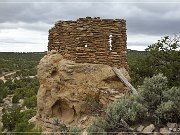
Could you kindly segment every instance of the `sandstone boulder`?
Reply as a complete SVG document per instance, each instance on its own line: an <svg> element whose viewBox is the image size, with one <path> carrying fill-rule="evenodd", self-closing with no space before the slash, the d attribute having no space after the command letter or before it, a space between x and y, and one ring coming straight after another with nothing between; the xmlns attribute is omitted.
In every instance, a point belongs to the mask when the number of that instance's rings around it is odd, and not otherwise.
<svg viewBox="0 0 180 135"><path fill-rule="evenodd" d="M141 125L136 129L138 132L142 132L144 128L144 127L145 126Z"/></svg>
<svg viewBox="0 0 180 135"><path fill-rule="evenodd" d="M170 133L170 131L166 128L160 128L160 133L163 135L169 135Z"/></svg>
<svg viewBox="0 0 180 135"><path fill-rule="evenodd" d="M149 125L143 129L143 133L151 133L155 130L155 126L152 124Z"/></svg>
<svg viewBox="0 0 180 135"><path fill-rule="evenodd" d="M27 121L30 123L35 124L36 122L36 116L33 117Z"/></svg>
<svg viewBox="0 0 180 135"><path fill-rule="evenodd" d="M40 86L37 96L37 124L41 126L44 131L50 131L52 128L52 120L56 118L63 122L67 125L75 125L85 129L89 125L95 117L103 115L103 111L107 106L108 104L121 97L126 89L124 85L115 74L110 66L102 64L80 63L76 63L73 61L63 59L63 56L58 53L54 51L50 52L42 58L38 66L38 75ZM124 75L129 78L127 71L124 71Z"/></svg>
<svg viewBox="0 0 180 135"><path fill-rule="evenodd" d="M178 127L177 123L172 123L168 122L167 125L168 128L172 129L172 130L177 128Z"/></svg>

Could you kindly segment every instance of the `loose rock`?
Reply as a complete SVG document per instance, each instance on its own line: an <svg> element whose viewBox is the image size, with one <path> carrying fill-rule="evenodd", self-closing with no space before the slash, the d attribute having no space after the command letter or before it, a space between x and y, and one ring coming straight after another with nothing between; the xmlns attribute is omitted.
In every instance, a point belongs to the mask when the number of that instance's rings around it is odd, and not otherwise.
<svg viewBox="0 0 180 135"><path fill-rule="evenodd" d="M144 128L144 127L145 126L141 125L136 129L138 132L142 132Z"/></svg>
<svg viewBox="0 0 180 135"><path fill-rule="evenodd" d="M151 133L155 130L155 126L152 124L150 124L150 125L146 127L143 129L143 133Z"/></svg>
<svg viewBox="0 0 180 135"><path fill-rule="evenodd" d="M160 128L160 133L163 135L169 135L170 131L166 128Z"/></svg>

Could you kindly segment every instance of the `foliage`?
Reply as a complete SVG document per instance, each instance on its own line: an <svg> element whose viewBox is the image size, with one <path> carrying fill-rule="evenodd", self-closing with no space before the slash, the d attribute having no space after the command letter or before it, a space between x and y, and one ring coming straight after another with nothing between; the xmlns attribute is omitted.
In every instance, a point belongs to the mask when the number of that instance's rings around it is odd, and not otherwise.
<svg viewBox="0 0 180 135"><path fill-rule="evenodd" d="M36 111L32 109L27 109L29 110L26 110L22 112L21 111L22 117L23 122L24 121L28 121L30 119L34 116L36 115Z"/></svg>
<svg viewBox="0 0 180 135"><path fill-rule="evenodd" d="M156 113L157 117L162 121L177 122L179 119L180 121L180 103L179 105L180 99L180 86L179 88L177 87L173 87L167 91L163 93L163 101L158 107L155 113Z"/></svg>
<svg viewBox="0 0 180 135"><path fill-rule="evenodd" d="M11 108L13 109L6 110L4 114L2 116L2 121L4 128L5 128L9 131L12 131L15 127L16 123L20 122L21 117L22 117L20 112L20 108Z"/></svg>
<svg viewBox="0 0 180 135"><path fill-rule="evenodd" d="M92 112L96 112L101 110L101 105L99 101L99 94L95 94L97 95L92 95L94 96L90 95L86 96L85 102L84 102L83 106L87 109L88 109Z"/></svg>
<svg viewBox="0 0 180 135"><path fill-rule="evenodd" d="M60 119L54 119L53 122L54 125L59 127L58 128L57 130L56 128L56 132L62 132L63 134L67 134L69 132L70 135L80 135L81 133L81 129L78 127L67 127L64 122L59 120Z"/></svg>
<svg viewBox="0 0 180 135"><path fill-rule="evenodd" d="M156 111L155 112L158 117L161 121L174 121L174 120L176 121L178 117L177 114L176 110L178 109L176 107L174 103L175 102L169 101L165 102L162 103L158 106Z"/></svg>
<svg viewBox="0 0 180 135"><path fill-rule="evenodd" d="M0 102L2 102L4 98L8 95L13 95L12 102L14 103L18 103L19 99L24 99L24 102L22 108L25 106L32 109L29 109L24 111L20 111L21 109L18 104L14 104L13 103L13 108L6 109L4 108L2 119L3 124L5 128L9 131L31 131L29 132L38 131L30 124L28 124L28 120L36 114L35 108L37 99L36 100L36 95L39 87L39 83L37 78L35 77L36 73L36 67L39 62L39 61L45 53L0 53L0 75L5 77L6 81L0 80ZM8 77L4 76L5 75L9 73L13 73L16 72L16 74L12 76Z"/></svg>
<svg viewBox="0 0 180 135"><path fill-rule="evenodd" d="M37 100L36 95L38 90L39 84L38 80L36 79L38 78L23 78L20 80L14 80L15 89L13 91L14 94L12 100L13 103L19 103L17 102L21 99L24 99L24 103L23 105L29 108L33 108L37 106Z"/></svg>
<svg viewBox="0 0 180 135"><path fill-rule="evenodd" d="M137 102L141 103L148 110L148 114L146 117L150 116L152 118L157 122L158 121L165 123L169 121L170 122L175 122L179 121L180 117L180 107L179 103L180 99L180 86L179 88L177 87L168 88L167 86L168 82L166 77L165 77L161 74L157 74L159 75L154 76L151 78L146 78L144 81L142 86L138 89L139 93L137 99L136 97Z"/></svg>
<svg viewBox="0 0 180 135"><path fill-rule="evenodd" d="M19 107L13 107L15 108L11 108L7 110L6 109L2 116L2 120L4 128L8 129L8 131L13 131L18 124L19 123L24 122L28 123L28 120L34 116L35 115L35 111L33 110L27 110L23 112L19 111L22 109Z"/></svg>
<svg viewBox="0 0 180 135"><path fill-rule="evenodd" d="M134 124L149 120L155 124L160 123L160 122L165 124L168 122L176 122L180 121L180 104L179 106L180 98L180 87L176 87L168 88L167 83L168 85L167 77L166 77L161 74L157 74L159 75L155 75L151 78L147 78L144 80L143 85L138 88L138 94L135 94L128 97L126 96L109 105L107 109L105 114L104 119L99 119L94 122L89 128L88 131L91 132L122 132L120 131L130 132L132 131L130 127L128 127Z"/></svg>
<svg viewBox="0 0 180 135"><path fill-rule="evenodd" d="M32 98L34 100L33 105L34 106L36 106L36 101L35 97L32 97L37 94L38 89L39 85L39 83L37 79L38 78L31 78L25 77L27 78L22 78L18 80L16 79L15 78L13 82L11 79L8 79L5 83L2 81L0 81L0 102L2 102L3 98L4 98L9 94L14 94L13 97L12 102L14 103L16 103L20 100L18 99L30 98L31 96L31 99L29 99L30 102Z"/></svg>
<svg viewBox="0 0 180 135"><path fill-rule="evenodd" d="M37 98L35 94L34 96L26 98L24 101L24 106L28 107L29 108L33 108L37 106Z"/></svg>
<svg viewBox="0 0 180 135"><path fill-rule="evenodd" d="M163 100L167 102L167 101L171 100L172 101L177 105L179 105L180 99L180 87L172 87L172 88L163 93Z"/></svg>
<svg viewBox="0 0 180 135"><path fill-rule="evenodd" d="M163 74L159 74L155 76L154 76L151 78L145 78L145 79L142 86L138 89L139 93L139 97L137 98L138 102L142 103L148 110L149 112L154 111L157 107L157 106L161 104L163 96L163 92L167 91L168 90L167 85L168 81L167 83L167 78L162 75Z"/></svg>
<svg viewBox="0 0 180 135"><path fill-rule="evenodd" d="M26 122L19 122L21 123L17 123L15 127L15 132L18 132L14 134L18 135L22 134L22 132L26 132L30 132L31 130L34 126L33 125ZM27 133L24 133L25 134Z"/></svg>
<svg viewBox="0 0 180 135"><path fill-rule="evenodd" d="M132 97L128 98L124 97L115 102L110 105L109 106L106 111L105 121L109 124L106 127L106 131L110 132L113 131L122 131L122 129L127 129L128 131L128 124L130 124L139 121L144 118L146 110L143 105L134 100L134 98Z"/></svg>
<svg viewBox="0 0 180 135"><path fill-rule="evenodd" d="M15 131L16 133L14 134L19 135L23 135L21 134L29 135L33 135L31 134L36 135L41 135L41 130L39 129L35 129L33 124L30 124L26 122L22 122L18 123L15 127Z"/></svg>
<svg viewBox="0 0 180 135"><path fill-rule="evenodd" d="M88 134L89 135L95 135L93 134L100 135L107 135L107 132L105 131L106 127L107 124L105 123L106 121L101 118L97 118L92 124L92 125L89 126L87 130Z"/></svg>
<svg viewBox="0 0 180 135"><path fill-rule="evenodd" d="M0 52L0 75L8 72L17 71L17 75L20 76L29 76L36 75L36 68L35 68L38 63L42 57L43 57L45 53L21 53L5 52Z"/></svg>
<svg viewBox="0 0 180 135"><path fill-rule="evenodd" d="M2 103L4 98L6 98L8 94L8 88L6 87L0 87L0 103Z"/></svg>
<svg viewBox="0 0 180 135"><path fill-rule="evenodd" d="M145 115L146 110L143 105L135 101L135 99L132 95L132 97L124 97L109 105L107 109L106 108L106 113L104 117L104 119L98 118L88 129L89 134L96 132L100 134L106 134L106 132L117 132L126 131L130 132L131 130L129 126L129 124L131 124L135 122L140 121Z"/></svg>
<svg viewBox="0 0 180 135"><path fill-rule="evenodd" d="M69 130L69 134L72 135L81 135L81 129L78 127L70 127Z"/></svg>
<svg viewBox="0 0 180 135"><path fill-rule="evenodd" d="M58 126L58 129L57 130L61 132L67 133L68 132L68 128L63 121L61 121L58 119L54 119L53 122L54 125Z"/></svg>
<svg viewBox="0 0 180 135"><path fill-rule="evenodd" d="M131 81L132 85L136 87L140 85L142 85L142 83L144 79L144 78L148 77L152 77L152 76L155 72L153 68L152 67L153 65L148 61L150 61L148 57L148 55L141 55L133 56L135 55L131 56L129 53L128 61L129 69L129 73L131 77Z"/></svg>
<svg viewBox="0 0 180 135"><path fill-rule="evenodd" d="M19 95L18 94L14 94L12 99L12 103L18 103L19 99Z"/></svg>
<svg viewBox="0 0 180 135"><path fill-rule="evenodd" d="M164 37L156 43L149 46L148 47L146 50L146 55L137 55L137 57L129 57L128 62L130 70L130 74L132 78L132 81L135 86L142 85L142 80L147 77L151 77L155 74L162 73L167 77L168 81L168 85L169 87L176 86L180 86L180 61L179 63L180 55L180 50L177 49L180 47L179 40L180 42L180 38L178 36L168 37L170 36L166 36Z"/></svg>

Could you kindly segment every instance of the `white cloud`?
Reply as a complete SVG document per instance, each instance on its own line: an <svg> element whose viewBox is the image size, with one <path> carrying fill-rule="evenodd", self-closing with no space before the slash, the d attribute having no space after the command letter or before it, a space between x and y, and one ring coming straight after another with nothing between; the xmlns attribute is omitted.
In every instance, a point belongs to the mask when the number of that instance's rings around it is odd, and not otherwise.
<svg viewBox="0 0 180 135"><path fill-rule="evenodd" d="M13 22L3 22L5 23L1 23L0 26L0 30L5 29L19 29L17 28L26 29L38 31L43 31L48 32L48 30L53 24L51 25L44 22L29 23L21 22L11 23Z"/></svg>
<svg viewBox="0 0 180 135"><path fill-rule="evenodd" d="M0 51L3 52L41 52L47 50L47 34L43 32L40 31L28 30L20 28L16 29L4 29L0 31Z"/></svg>
<svg viewBox="0 0 180 135"><path fill-rule="evenodd" d="M142 34L138 34L134 35L135 34L131 35L131 34L127 36L127 48L130 49L137 50L141 50L141 51L147 48L148 46L149 45L150 45L157 42L157 40L158 40L162 37L160 36L146 35Z"/></svg>

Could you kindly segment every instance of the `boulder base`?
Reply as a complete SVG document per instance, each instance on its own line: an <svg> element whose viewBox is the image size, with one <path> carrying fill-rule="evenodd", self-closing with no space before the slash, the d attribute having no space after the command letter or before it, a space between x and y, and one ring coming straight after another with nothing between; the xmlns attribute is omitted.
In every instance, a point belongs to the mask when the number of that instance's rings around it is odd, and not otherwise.
<svg viewBox="0 0 180 135"><path fill-rule="evenodd" d="M75 125L79 127L84 128L88 127L95 117L103 115L103 111L107 106L108 104L121 97L126 88L124 85L115 74L110 66L102 64L78 63L68 60L64 59L62 55L53 51L54 52L50 52L42 58L38 66L38 75L40 86L37 96L37 125L41 126L43 131L54 131L53 119L58 119L63 122L68 126L73 126ZM128 72L124 70L124 75L129 78Z"/></svg>

